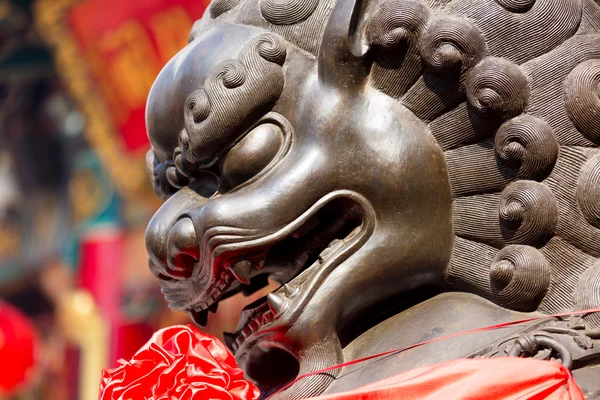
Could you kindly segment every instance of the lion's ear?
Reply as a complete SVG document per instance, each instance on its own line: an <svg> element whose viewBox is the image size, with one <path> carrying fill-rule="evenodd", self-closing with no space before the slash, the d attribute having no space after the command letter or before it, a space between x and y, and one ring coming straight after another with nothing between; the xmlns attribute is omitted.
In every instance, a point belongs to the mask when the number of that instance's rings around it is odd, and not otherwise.
<svg viewBox="0 0 600 400"><path fill-rule="evenodd" d="M368 50L368 45L364 32L364 16L370 0L341 0L336 3L325 29L318 56L319 78L321 82L343 90L347 89L351 90L363 86L368 76L369 70L368 61L365 56Z"/></svg>

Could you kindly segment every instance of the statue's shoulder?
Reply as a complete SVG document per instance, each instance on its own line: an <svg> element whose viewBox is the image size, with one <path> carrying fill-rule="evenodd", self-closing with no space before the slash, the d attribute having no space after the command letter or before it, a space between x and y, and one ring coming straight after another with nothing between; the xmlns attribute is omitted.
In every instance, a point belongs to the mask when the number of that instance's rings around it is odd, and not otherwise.
<svg viewBox="0 0 600 400"><path fill-rule="evenodd" d="M344 349L344 358L347 362L385 353L386 355L347 365L327 389L326 394L345 392L366 385L378 382L398 374L421 367L463 358L484 359L511 356L531 356L543 354L573 370L574 379L587 396L600 392L600 366L588 360L597 358L600 354L600 334L578 315L550 318L540 313L526 313L511 311L471 294L458 292L441 294L382 320L352 341Z"/></svg>

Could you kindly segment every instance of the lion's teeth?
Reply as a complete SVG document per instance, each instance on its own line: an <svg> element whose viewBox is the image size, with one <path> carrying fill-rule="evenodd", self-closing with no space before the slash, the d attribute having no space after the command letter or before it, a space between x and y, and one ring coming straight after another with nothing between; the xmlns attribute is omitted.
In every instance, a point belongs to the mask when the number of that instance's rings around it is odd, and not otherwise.
<svg viewBox="0 0 600 400"><path fill-rule="evenodd" d="M251 335L253 333L251 328L248 326L246 326L242 331L242 335L244 338L244 339Z"/></svg>
<svg viewBox="0 0 600 400"><path fill-rule="evenodd" d="M248 326L249 326L252 332L256 332L260 328L259 323L255 320L254 320L250 322Z"/></svg>
<svg viewBox="0 0 600 400"><path fill-rule="evenodd" d="M285 302L285 299L280 295L276 293L271 293L267 295L267 301L270 311L274 314L272 315L277 315L281 310L284 306Z"/></svg>
<svg viewBox="0 0 600 400"><path fill-rule="evenodd" d="M269 311L264 314L263 313L262 321L265 325L273 320L273 313L270 311Z"/></svg>
<svg viewBox="0 0 600 400"><path fill-rule="evenodd" d="M231 271L237 280L246 285L250 285L250 275L252 266L249 260L243 260L230 267Z"/></svg>
<svg viewBox="0 0 600 400"><path fill-rule="evenodd" d="M328 246L328 247L321 252L318 257L319 261L322 263L324 260L326 258L336 249L338 245L342 243L343 242L339 239L334 239Z"/></svg>
<svg viewBox="0 0 600 400"><path fill-rule="evenodd" d="M243 342L245 338L242 333L236 338L236 342L235 342L238 348L240 347Z"/></svg>

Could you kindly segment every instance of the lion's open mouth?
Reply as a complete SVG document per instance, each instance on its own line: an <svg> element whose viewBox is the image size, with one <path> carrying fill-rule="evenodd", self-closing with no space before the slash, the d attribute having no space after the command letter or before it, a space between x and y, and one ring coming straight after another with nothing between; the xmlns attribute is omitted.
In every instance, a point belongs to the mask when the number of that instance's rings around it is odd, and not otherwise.
<svg viewBox="0 0 600 400"><path fill-rule="evenodd" d="M219 301L240 292L249 295L266 286L270 280L280 283L283 287L277 290L277 293L291 294L300 275L305 271L317 268L326 259L332 256L350 234L362 225L363 217L363 209L358 203L347 197L340 197L329 201L303 222L301 226L266 250L260 251L247 250L248 259L236 257L236 261L228 270L235 279L214 303L205 308L191 313L195 321L202 325L206 324L209 310L215 311ZM266 325L274 321L281 312L282 302L279 295L273 293L246 306L242 312L236 332L223 334L228 347L235 352L245 339Z"/></svg>

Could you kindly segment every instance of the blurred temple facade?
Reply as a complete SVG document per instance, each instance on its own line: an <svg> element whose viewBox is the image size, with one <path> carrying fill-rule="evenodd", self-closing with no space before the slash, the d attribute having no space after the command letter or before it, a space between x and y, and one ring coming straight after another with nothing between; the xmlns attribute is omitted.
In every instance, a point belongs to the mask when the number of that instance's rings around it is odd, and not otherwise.
<svg viewBox="0 0 600 400"><path fill-rule="evenodd" d="M118 358L129 358L159 327L190 322L187 315L169 311L147 266L143 229L159 205L146 178L144 157L149 148L144 121L145 100L159 69L186 43L192 23L202 15L209 0L0 0L0 329L0 380L0 399L96 399L101 368L116 366ZM233 297L222 303L205 330L217 336L224 330L234 330L240 308L249 301ZM17 346L29 346L33 355L30 365L16 365L8 356ZM1 378L21 369L25 372L11 381ZM31 336L26 345L16 341Z"/></svg>

